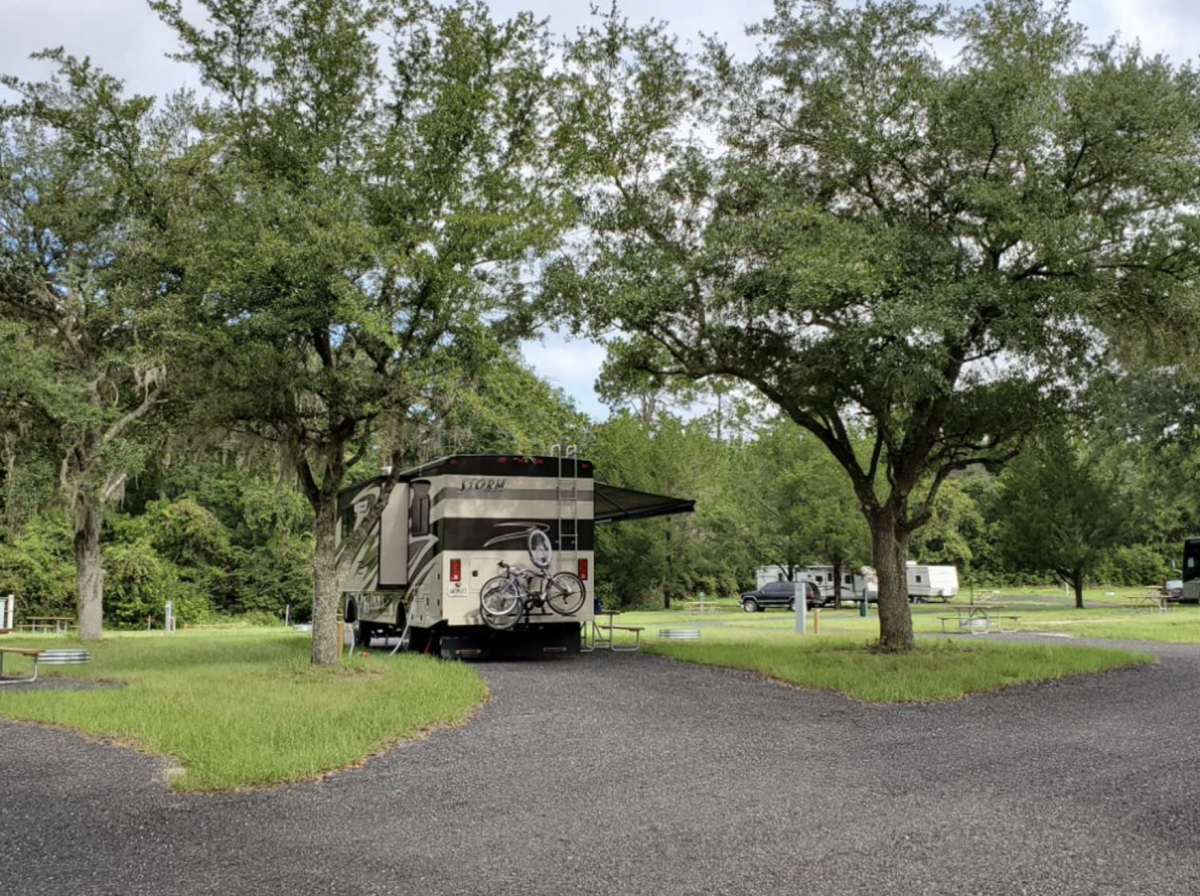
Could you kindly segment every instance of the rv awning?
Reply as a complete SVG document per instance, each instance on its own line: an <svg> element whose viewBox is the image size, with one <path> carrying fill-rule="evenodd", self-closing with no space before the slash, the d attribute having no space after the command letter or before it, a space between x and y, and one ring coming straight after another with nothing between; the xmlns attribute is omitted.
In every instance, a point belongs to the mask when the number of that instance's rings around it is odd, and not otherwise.
<svg viewBox="0 0 1200 896"><path fill-rule="evenodd" d="M693 512L695 508L695 501L676 498L607 485L599 482L594 482L594 497L593 518L596 523L605 523Z"/></svg>

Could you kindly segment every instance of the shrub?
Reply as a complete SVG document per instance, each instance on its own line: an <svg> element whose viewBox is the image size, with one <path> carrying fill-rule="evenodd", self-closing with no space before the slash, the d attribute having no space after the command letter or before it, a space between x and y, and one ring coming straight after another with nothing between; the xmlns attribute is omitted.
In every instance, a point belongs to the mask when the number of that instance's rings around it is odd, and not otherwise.
<svg viewBox="0 0 1200 896"><path fill-rule="evenodd" d="M69 616L75 613L76 588L72 533L68 520L60 513L30 520L17 538L10 542L0 540L0 594L14 594L17 599L17 608L20 615Z"/></svg>

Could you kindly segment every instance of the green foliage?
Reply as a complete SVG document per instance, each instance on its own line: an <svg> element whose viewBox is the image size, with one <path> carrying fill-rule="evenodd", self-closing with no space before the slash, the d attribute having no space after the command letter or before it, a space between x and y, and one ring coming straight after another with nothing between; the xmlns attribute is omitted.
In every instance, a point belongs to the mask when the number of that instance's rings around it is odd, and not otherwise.
<svg viewBox="0 0 1200 896"><path fill-rule="evenodd" d="M1082 606L1084 578L1095 571L1104 555L1127 539L1130 531L1131 495L1115 466L1105 463L1099 451L1089 451L1062 432L1045 434L1020 458L1012 464L1000 481L996 506L999 511L998 535L1013 564L1028 569L1050 571L1075 588L1078 606Z"/></svg>
<svg viewBox="0 0 1200 896"><path fill-rule="evenodd" d="M0 534L0 594L14 594L17 598L17 611L20 616L73 616L75 600L75 568L71 543L71 526L63 513L50 513L30 520L16 537L11 539Z"/></svg>
<svg viewBox="0 0 1200 896"><path fill-rule="evenodd" d="M165 604L180 591L174 569L154 549L152 544L144 539L127 544L110 545L106 548L104 557L107 570L107 589L106 609L108 617L120 627L149 626L151 617L160 628L165 615ZM180 621L186 621L181 614Z"/></svg>
<svg viewBox="0 0 1200 896"><path fill-rule="evenodd" d="M579 185L588 246L552 267L545 276L546 301L583 331L610 340L610 377L643 388L647 377L733 377L752 387L827 447L847 475L873 532L875 564L886 563L880 634L896 650L913 645L901 562L910 534L931 520L940 487L956 471L1008 461L1030 431L1079 410L1079 386L1105 374L1108 350L1129 333L1187 333L1200 327L1195 279L1200 261L1200 94L1194 73L1113 41L1090 46L1062 3L1002 0L961 8L899 0L856 4L783 0L752 33L760 39L758 56L742 63L714 38L692 56L659 23L636 29L613 11L567 44L558 131L564 170ZM935 49L947 37L961 48L954 59ZM870 448L859 451L860 428Z"/></svg>

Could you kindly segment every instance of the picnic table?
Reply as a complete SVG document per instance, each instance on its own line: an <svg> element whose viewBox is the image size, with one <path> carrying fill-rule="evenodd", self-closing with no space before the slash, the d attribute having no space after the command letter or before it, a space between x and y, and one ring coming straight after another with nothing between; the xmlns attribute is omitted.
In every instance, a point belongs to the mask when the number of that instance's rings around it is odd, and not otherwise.
<svg viewBox="0 0 1200 896"><path fill-rule="evenodd" d="M15 648L0 647L0 685L23 683L30 683L36 681L38 676L38 660L45 651L41 649ZM17 655L32 658L33 662L32 675L21 678L16 678L5 681L3 677L3 666L5 654Z"/></svg>
<svg viewBox="0 0 1200 896"><path fill-rule="evenodd" d="M42 631L48 633L52 631L57 634L67 633L75 622L74 617L50 616L29 616L17 625L18 629L32 633Z"/></svg>
<svg viewBox="0 0 1200 896"><path fill-rule="evenodd" d="M1019 616L1002 612L1008 609L1006 604L973 604L955 605L950 608L956 611L954 616L942 615L938 617L941 622L943 633L947 633L947 622L955 622L957 632L969 632L973 634L985 634L991 632L994 619L996 631L1003 632L1016 632ZM1010 625L1005 625L1006 619Z"/></svg>
<svg viewBox="0 0 1200 896"><path fill-rule="evenodd" d="M600 610L595 612L595 617L607 617L607 624L599 623L595 618L589 623L585 623L583 642L581 646L581 652L591 652L598 648L603 649L608 649L614 652L628 652L637 651L640 647L640 634L643 630L643 627L614 625L615 616L621 615L621 611L613 610ZM614 634L617 630L634 632L635 636L635 643L631 646L627 645L617 646L614 641Z"/></svg>
<svg viewBox="0 0 1200 896"><path fill-rule="evenodd" d="M1164 613L1168 611L1168 595L1155 592L1154 593L1127 595L1126 599L1134 610L1144 608L1152 612L1160 612Z"/></svg>

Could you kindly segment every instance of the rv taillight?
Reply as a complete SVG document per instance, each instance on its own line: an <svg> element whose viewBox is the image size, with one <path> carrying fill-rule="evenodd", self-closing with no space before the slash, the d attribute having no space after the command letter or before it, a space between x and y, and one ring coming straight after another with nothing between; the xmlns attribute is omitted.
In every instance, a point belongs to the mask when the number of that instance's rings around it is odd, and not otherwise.
<svg viewBox="0 0 1200 896"><path fill-rule="evenodd" d="M588 571L589 563L587 559L583 558L578 560L578 575L581 580L588 580Z"/></svg>
<svg viewBox="0 0 1200 896"><path fill-rule="evenodd" d="M461 582L461 559L451 559L449 576L451 582Z"/></svg>

